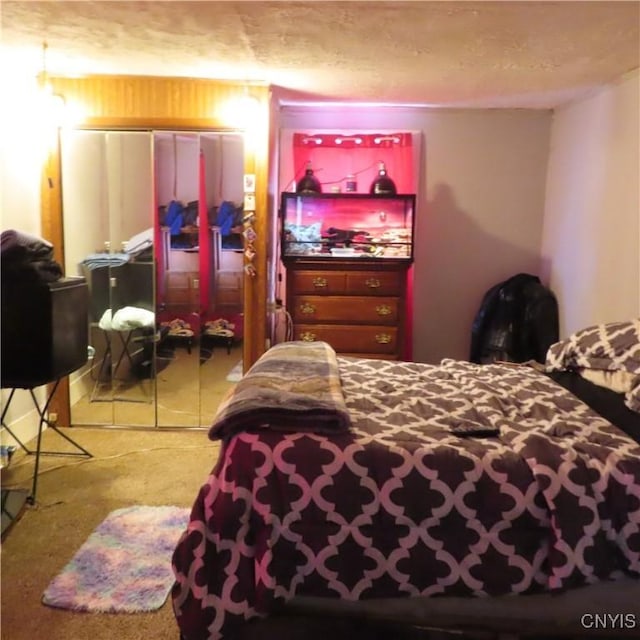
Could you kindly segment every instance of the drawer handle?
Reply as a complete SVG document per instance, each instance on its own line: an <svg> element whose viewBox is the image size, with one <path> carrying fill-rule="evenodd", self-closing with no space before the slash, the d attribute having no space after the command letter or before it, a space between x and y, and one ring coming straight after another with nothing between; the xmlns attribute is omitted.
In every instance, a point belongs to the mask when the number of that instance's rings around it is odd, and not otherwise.
<svg viewBox="0 0 640 640"><path fill-rule="evenodd" d="M388 334L384 333L382 334L376 334L375 339L378 344L387 344L391 343L392 339L392 336Z"/></svg>
<svg viewBox="0 0 640 640"><path fill-rule="evenodd" d="M317 288L326 288L328 284L328 282L326 278L322 277L315 277L312 282L314 287Z"/></svg>
<svg viewBox="0 0 640 640"><path fill-rule="evenodd" d="M391 314L392 313L392 309L389 305L383 304L381 305L377 305L375 309L377 314L380 316L387 316Z"/></svg>
<svg viewBox="0 0 640 640"><path fill-rule="evenodd" d="M302 332L300 335L300 339L305 342L312 342L316 340L316 334L315 334L311 332Z"/></svg>
<svg viewBox="0 0 640 640"><path fill-rule="evenodd" d="M198 289L199 287L199 279L193 279L192 284L194 289Z"/></svg>
<svg viewBox="0 0 640 640"><path fill-rule="evenodd" d="M379 288L381 284L379 279L375 278L370 278L365 281L366 286L372 289L374 289Z"/></svg>
<svg viewBox="0 0 640 640"><path fill-rule="evenodd" d="M315 306L309 303L305 302L300 305L300 310L302 314L307 315L311 315L315 314L316 308Z"/></svg>

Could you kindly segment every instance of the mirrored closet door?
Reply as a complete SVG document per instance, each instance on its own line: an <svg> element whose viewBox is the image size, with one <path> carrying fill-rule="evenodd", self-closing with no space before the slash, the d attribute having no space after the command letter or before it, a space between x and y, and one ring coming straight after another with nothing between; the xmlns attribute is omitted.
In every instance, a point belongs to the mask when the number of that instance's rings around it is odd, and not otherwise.
<svg viewBox="0 0 640 640"><path fill-rule="evenodd" d="M220 400L231 385L241 359L243 328L242 289L243 276L242 209L243 137L239 134L189 132L67 131L61 141L64 231L66 273L86 276L90 290L90 334L91 356L87 365L70 378L71 424L134 426L187 427L208 426Z"/></svg>
<svg viewBox="0 0 640 640"><path fill-rule="evenodd" d="M67 275L83 275L87 280L90 292L89 363L70 378L71 424L129 424L135 426L153 426L155 422L155 380L152 373L155 325L154 258L152 236L153 193L152 186L152 140L147 132L65 131L61 140L63 209L65 250L65 270Z"/></svg>
<svg viewBox="0 0 640 640"><path fill-rule="evenodd" d="M240 364L243 332L243 254L242 215L244 158L242 135L236 134L189 132L156 132L154 136L155 197L157 205L156 223L159 229L156 309L160 334L157 350L157 418L159 426L209 426L216 408L230 385L231 371ZM198 385L190 384L196 378Z"/></svg>

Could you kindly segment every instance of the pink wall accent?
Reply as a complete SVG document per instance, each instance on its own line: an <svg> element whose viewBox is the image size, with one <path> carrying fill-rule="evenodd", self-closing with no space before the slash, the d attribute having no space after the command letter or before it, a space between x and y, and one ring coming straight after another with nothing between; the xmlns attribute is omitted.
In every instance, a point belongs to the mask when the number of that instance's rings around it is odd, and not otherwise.
<svg viewBox="0 0 640 640"><path fill-rule="evenodd" d="M279 123L281 150L290 149L294 132L342 131L347 132L411 131L413 135L417 203L413 281L412 338L413 360L438 364L444 357L468 359L472 323L484 293L493 284L519 272L539 273L541 269L541 243L547 162L552 112L541 110L439 110L424 108L372 108L342 105L323 109L299 106L281 108ZM280 183L288 184L294 171L291 159L280 153Z"/></svg>
<svg viewBox="0 0 640 640"><path fill-rule="evenodd" d="M206 163L204 153L200 150L199 157L199 194L198 198L199 234L199 251L200 285L199 289L200 303L200 313L206 315L209 308L211 284L210 278L211 272L211 235L208 224L207 217L207 196L206 173Z"/></svg>

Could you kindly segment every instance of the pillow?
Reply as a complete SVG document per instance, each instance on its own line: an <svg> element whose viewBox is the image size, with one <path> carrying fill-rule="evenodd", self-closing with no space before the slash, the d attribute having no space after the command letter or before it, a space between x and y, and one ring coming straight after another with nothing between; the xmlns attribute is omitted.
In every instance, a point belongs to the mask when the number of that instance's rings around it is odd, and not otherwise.
<svg viewBox="0 0 640 640"><path fill-rule="evenodd" d="M596 385L606 388L616 393L623 394L628 392L635 385L637 376L626 371L619 370L617 371L609 371L585 368L578 371L580 376Z"/></svg>
<svg viewBox="0 0 640 640"><path fill-rule="evenodd" d="M603 323L585 328L574 333L566 339L552 344L547 353L545 367L547 371L575 370L579 372L585 377L594 375L605 386L619 384L623 385L625 396L625 404L634 411L640 412L640 317L629 321Z"/></svg>
<svg viewBox="0 0 640 640"><path fill-rule="evenodd" d="M553 370L584 368L612 371L624 370L630 373L640 373L640 318L629 321L606 323L595 325L576 332L564 340L551 345L547 354L547 367Z"/></svg>

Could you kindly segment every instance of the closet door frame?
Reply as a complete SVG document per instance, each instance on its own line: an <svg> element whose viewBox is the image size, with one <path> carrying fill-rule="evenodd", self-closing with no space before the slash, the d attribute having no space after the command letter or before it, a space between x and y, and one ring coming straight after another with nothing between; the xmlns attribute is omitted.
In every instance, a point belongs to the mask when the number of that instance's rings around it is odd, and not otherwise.
<svg viewBox="0 0 640 640"><path fill-rule="evenodd" d="M69 110L84 114L74 126L78 128L113 130L180 130L245 133L244 174L255 175L255 215L251 223L256 235L254 243L255 255L252 260L255 273L244 277L244 307L245 329L243 344L243 365L245 372L267 348L268 250L267 238L270 234L269 198L270 112L270 94L268 86L261 84L178 78L119 76L89 76L77 78L50 77L53 91L63 97ZM41 235L55 246L55 259L64 264L64 251L60 145L58 136L58 143L49 152L44 162L41 176ZM64 378L51 402L50 410L57 413L59 426L70 426L70 404L68 379ZM237 122L238 105L247 101L255 107L244 123Z"/></svg>

